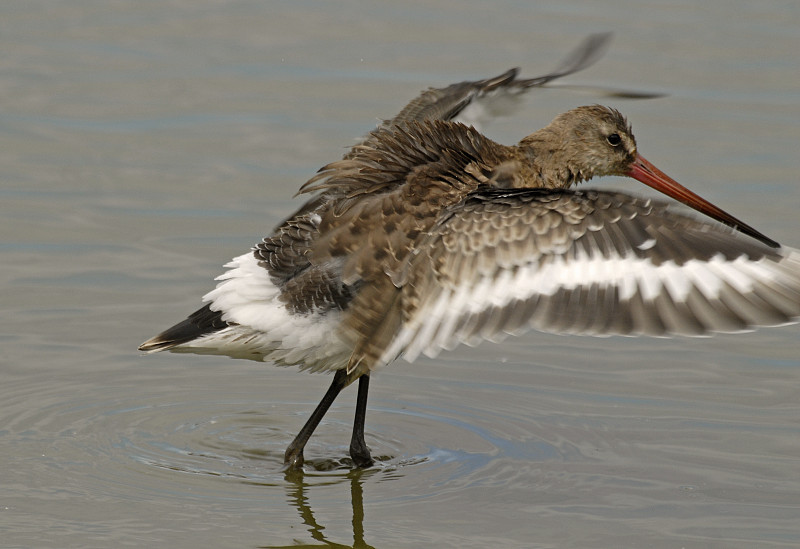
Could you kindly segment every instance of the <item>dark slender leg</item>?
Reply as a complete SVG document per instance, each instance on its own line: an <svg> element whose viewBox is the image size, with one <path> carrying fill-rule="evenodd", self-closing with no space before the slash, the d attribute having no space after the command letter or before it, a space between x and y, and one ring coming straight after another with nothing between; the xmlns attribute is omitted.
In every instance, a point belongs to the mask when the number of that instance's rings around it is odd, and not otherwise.
<svg viewBox="0 0 800 549"><path fill-rule="evenodd" d="M364 427L369 384L369 374L364 374L359 379L359 383L355 416L352 437L350 447L350 454L356 466L361 468L370 467L373 463L370 453L364 439Z"/></svg>
<svg viewBox="0 0 800 549"><path fill-rule="evenodd" d="M328 390L304 426L286 450L284 462L285 467L291 469L301 468L304 462L303 450L308 440L335 399L343 388L347 386L353 380L348 378L346 370L342 369L336 371L334 378Z"/></svg>

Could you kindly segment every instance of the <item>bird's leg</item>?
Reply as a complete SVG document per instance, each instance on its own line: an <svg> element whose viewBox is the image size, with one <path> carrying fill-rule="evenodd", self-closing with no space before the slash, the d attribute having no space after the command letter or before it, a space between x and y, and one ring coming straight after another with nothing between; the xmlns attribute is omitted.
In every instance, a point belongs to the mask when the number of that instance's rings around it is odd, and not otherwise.
<svg viewBox="0 0 800 549"><path fill-rule="evenodd" d="M369 449L366 445L364 438L364 428L369 382L369 374L364 374L359 378L359 382L356 409L352 437L350 445L350 454L356 466L362 468L370 467L373 463Z"/></svg>
<svg viewBox="0 0 800 549"><path fill-rule="evenodd" d="M302 467L304 462L303 450L308 440L342 389L351 383L355 379L348 376L345 369L336 370L332 383L306 423L292 442L288 447L285 453L284 466L288 469L298 469Z"/></svg>

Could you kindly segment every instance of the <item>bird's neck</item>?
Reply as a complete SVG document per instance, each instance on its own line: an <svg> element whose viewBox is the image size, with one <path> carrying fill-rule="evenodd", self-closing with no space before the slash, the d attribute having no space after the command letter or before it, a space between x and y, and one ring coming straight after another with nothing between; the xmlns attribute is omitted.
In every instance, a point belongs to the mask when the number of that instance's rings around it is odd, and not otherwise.
<svg viewBox="0 0 800 549"><path fill-rule="evenodd" d="M566 188L591 178L591 174L585 174L574 163L567 146L560 135L546 127L522 139L516 147L516 155L529 166L532 177L531 183L524 186L547 188Z"/></svg>

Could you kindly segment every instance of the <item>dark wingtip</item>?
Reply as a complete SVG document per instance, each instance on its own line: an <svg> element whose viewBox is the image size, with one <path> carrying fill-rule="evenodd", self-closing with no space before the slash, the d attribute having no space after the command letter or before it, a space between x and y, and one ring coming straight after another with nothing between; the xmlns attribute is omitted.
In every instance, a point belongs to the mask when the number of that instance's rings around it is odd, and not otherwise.
<svg viewBox="0 0 800 549"><path fill-rule="evenodd" d="M661 92L640 91L609 88L601 86L570 84L557 83L553 84L549 83L541 86L547 88L568 90L614 98L638 100L654 99L668 97L669 94Z"/></svg>
<svg viewBox="0 0 800 549"><path fill-rule="evenodd" d="M551 84L552 81L588 68L597 62L607 51L613 37L613 32L604 32L590 35L583 40L580 45L569 53L556 70L546 75L523 80L519 80L514 83L520 87L545 87L566 89L599 94L604 96L622 99L653 99L667 96L667 93L607 88L600 86L585 86L570 84Z"/></svg>

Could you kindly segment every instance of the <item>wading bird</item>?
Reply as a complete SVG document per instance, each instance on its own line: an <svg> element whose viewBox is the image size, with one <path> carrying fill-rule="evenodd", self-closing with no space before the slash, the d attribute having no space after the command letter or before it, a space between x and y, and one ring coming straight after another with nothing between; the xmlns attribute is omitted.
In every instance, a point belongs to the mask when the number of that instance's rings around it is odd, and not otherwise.
<svg viewBox="0 0 800 549"><path fill-rule="evenodd" d="M341 389L359 380L350 455L358 467L373 463L363 436L370 372L402 356L411 362L421 353L431 356L460 343L474 344L533 329L554 333L601 335L697 335L784 324L800 317L800 252L780 245L675 182L640 155L629 124L618 111L598 105L573 108L511 147L498 144L456 118L485 101L510 96L586 66L605 39L593 37L558 71L537 79L517 80L515 70L494 78L425 91L394 118L380 124L340 160L325 166L299 190L311 198L252 250L228 263L217 287L203 297L205 305L182 322L142 344L140 350L219 354L335 373L329 389L285 454L286 467L302 467L304 446ZM662 202L617 192L572 189L579 183L604 175L630 176L720 222L701 221Z"/></svg>

